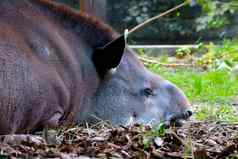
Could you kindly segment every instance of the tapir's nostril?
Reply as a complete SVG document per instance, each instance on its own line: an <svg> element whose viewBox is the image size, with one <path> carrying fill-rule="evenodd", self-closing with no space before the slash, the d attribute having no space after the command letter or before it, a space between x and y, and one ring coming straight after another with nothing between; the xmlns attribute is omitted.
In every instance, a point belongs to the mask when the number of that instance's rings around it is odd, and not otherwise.
<svg viewBox="0 0 238 159"><path fill-rule="evenodd" d="M192 114L193 114L191 110L189 110L185 111L185 112L173 115L170 119L170 121L185 120L192 116Z"/></svg>
<svg viewBox="0 0 238 159"><path fill-rule="evenodd" d="M188 117L191 117L193 113L191 110L187 110Z"/></svg>
<svg viewBox="0 0 238 159"><path fill-rule="evenodd" d="M184 114L183 112L183 119L187 119L192 116L193 112L191 110L187 110Z"/></svg>
<svg viewBox="0 0 238 159"><path fill-rule="evenodd" d="M178 127L182 125L182 121L185 120L186 120L190 117L192 116L193 112L190 110L188 110L183 113L177 114L172 116L167 123L167 125L168 125L172 126L170 125L178 126Z"/></svg>

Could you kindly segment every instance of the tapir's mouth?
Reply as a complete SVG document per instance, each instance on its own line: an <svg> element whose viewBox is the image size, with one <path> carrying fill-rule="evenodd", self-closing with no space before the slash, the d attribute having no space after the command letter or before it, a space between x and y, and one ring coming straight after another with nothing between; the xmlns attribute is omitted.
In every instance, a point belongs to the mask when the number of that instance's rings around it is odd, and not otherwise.
<svg viewBox="0 0 238 159"><path fill-rule="evenodd" d="M172 126L179 127L181 127L185 121L191 117L193 113L191 112L193 111L188 110L183 113L175 114L176 115L171 115L171 117L167 118L167 121L166 119L162 120L165 125L166 128L168 128ZM150 116L146 115L147 119L146 121L145 118L142 118L142 120L138 120L138 117L137 119L134 115L132 116L128 119L128 120L125 125L132 125L136 123L142 123L150 125L153 125L159 123L155 121L159 121L155 119L157 118L155 118L151 119ZM161 120L160 121L161 123Z"/></svg>
<svg viewBox="0 0 238 159"><path fill-rule="evenodd" d="M165 121L166 128L167 127L172 127L170 126L180 127L182 126L184 121L189 119L192 115L193 114L191 110L188 110L183 113L173 115L169 120Z"/></svg>

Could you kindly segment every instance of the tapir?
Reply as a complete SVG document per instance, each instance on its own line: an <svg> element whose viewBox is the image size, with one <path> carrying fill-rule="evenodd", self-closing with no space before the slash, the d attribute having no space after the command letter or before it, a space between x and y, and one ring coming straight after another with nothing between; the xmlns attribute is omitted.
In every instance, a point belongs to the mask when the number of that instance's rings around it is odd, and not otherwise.
<svg viewBox="0 0 238 159"><path fill-rule="evenodd" d="M92 16L74 10L62 4L48 0L0 0L0 134L22 134L31 133L41 128L48 127L56 128L63 124L69 123L96 122L97 119L109 121L114 125L124 125L136 123L156 123L170 121L180 121L191 117L190 104L184 93L172 83L153 73L146 69L138 59L135 53L130 49L121 36L108 25Z"/></svg>

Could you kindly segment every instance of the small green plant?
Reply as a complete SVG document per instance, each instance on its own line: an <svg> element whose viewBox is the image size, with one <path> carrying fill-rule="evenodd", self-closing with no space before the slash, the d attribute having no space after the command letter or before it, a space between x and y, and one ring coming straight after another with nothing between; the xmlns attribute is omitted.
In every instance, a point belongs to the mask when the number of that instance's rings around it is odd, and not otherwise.
<svg viewBox="0 0 238 159"><path fill-rule="evenodd" d="M184 47L186 48L181 48L176 50L176 57L179 58L183 58L188 56L192 54L192 50L190 48Z"/></svg>
<svg viewBox="0 0 238 159"><path fill-rule="evenodd" d="M168 60L169 58L167 53L163 53L161 56L160 58L159 56L159 61L162 63L168 63Z"/></svg>
<svg viewBox="0 0 238 159"><path fill-rule="evenodd" d="M144 138L143 139L144 149L148 149L152 143L154 138L157 137L162 137L164 136L166 131L165 126L165 124L163 123L162 123L158 124L159 125L153 127L152 130L145 132L144 136L143 136Z"/></svg>
<svg viewBox="0 0 238 159"><path fill-rule="evenodd" d="M137 51L138 55L143 56L145 55L145 49L141 48L137 49Z"/></svg>
<svg viewBox="0 0 238 159"><path fill-rule="evenodd" d="M191 135L189 135L187 140L186 143L184 150L184 157L185 159L189 158L191 158L187 156L192 156L193 150L192 138Z"/></svg>
<svg viewBox="0 0 238 159"><path fill-rule="evenodd" d="M222 69L224 68L230 70L228 69L238 63L238 39L233 39L235 40L224 40L222 43L222 44L215 45L214 43L210 43L207 45L201 45L203 46L198 49L202 50L206 50L206 51L197 61L197 65L200 66L205 69Z"/></svg>
<svg viewBox="0 0 238 159"><path fill-rule="evenodd" d="M196 95L200 95L202 93L203 87L203 82L202 84L203 81L201 77L195 77L194 80L194 86L195 90L194 88L195 92L194 90L195 94Z"/></svg>

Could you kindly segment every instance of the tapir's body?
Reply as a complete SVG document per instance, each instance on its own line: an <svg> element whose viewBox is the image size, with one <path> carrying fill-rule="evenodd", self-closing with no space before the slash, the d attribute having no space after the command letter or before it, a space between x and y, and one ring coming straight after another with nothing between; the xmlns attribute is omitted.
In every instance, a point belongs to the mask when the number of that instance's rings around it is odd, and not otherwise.
<svg viewBox="0 0 238 159"><path fill-rule="evenodd" d="M2 0L0 3L0 115L0 134L15 133L25 133L34 131L40 127L49 126L55 127L65 122L79 122L85 120L91 120L93 116L105 120L109 120L116 124L127 124L133 120L140 122L148 122L154 120L169 120L169 115L184 113L189 105L186 98L181 91L168 82L147 71L132 52L126 47L122 60L120 57L120 64L116 70L112 71L110 66L104 69L98 67L101 61L104 68L104 63L110 63L111 57L115 56L112 51L104 61L92 60L96 49L103 46L112 41L118 36L111 28L91 17L74 11L68 8L46 0ZM147 87L152 89L158 89L158 93L163 94L157 98L154 94L154 98L147 101L146 97L153 95ZM162 81L171 92L163 93L166 89L158 83ZM141 90L145 90L145 97L139 97Z"/></svg>

